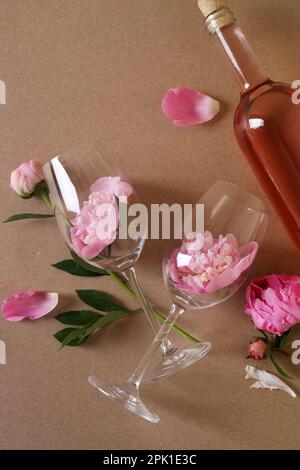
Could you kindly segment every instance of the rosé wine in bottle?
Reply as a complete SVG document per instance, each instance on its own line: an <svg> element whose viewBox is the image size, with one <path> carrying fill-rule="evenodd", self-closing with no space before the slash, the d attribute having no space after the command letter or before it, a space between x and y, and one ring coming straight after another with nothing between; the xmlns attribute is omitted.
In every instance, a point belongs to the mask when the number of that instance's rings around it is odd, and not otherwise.
<svg viewBox="0 0 300 470"><path fill-rule="evenodd" d="M292 86L284 83L273 82L263 72L251 47L240 29L236 24L234 16L230 9L225 6L223 0L198 0L198 5L205 17L205 24L210 34L214 35L227 57L241 94L241 98L234 117L234 129L237 140L265 193L281 218L291 238L300 253L300 104L294 103L292 98L295 91Z"/></svg>

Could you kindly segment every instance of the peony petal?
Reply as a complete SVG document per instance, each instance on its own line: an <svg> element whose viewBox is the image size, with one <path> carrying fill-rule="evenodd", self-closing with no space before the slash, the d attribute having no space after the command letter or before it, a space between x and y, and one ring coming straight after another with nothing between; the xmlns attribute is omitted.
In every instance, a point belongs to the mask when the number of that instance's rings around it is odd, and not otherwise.
<svg viewBox="0 0 300 470"><path fill-rule="evenodd" d="M119 219L119 214L115 196L112 192L107 192L102 189L102 191L94 192L90 193L88 201L84 201L80 212L72 221L71 235L72 247L79 256L87 260L95 258L99 254L116 239ZM102 178L106 181L100 181L102 188L113 183L107 178ZM99 183L99 179L96 183Z"/></svg>
<svg viewBox="0 0 300 470"><path fill-rule="evenodd" d="M187 126L204 123L209 121L217 115L220 109L220 105L219 102L208 96L198 91L182 87L171 89L165 94L162 103L162 110L166 116L173 120L174 124L178 126Z"/></svg>
<svg viewBox="0 0 300 470"><path fill-rule="evenodd" d="M239 248L237 240L232 234L225 235L220 235L215 239L210 231L205 231L204 236L195 238L195 234L186 236L183 241L180 249L173 251L166 266L166 271L178 289L189 293L201 295L214 292L230 285L239 278L240 275L245 272L244 279L248 269L252 265L258 249L258 244L253 241L243 247Z"/></svg>
<svg viewBox="0 0 300 470"><path fill-rule="evenodd" d="M266 280L269 287L273 290L279 292L279 291L283 286L283 285L280 281L280 276L274 275L276 274L271 274L266 277Z"/></svg>
<svg viewBox="0 0 300 470"><path fill-rule="evenodd" d="M258 249L258 245L256 242L252 242L247 245L241 249L241 256L244 256L232 268L228 268L219 275L213 278L208 284L205 289L208 294L225 287L228 286L238 279L241 274L249 268L252 264L256 255Z"/></svg>
<svg viewBox="0 0 300 470"><path fill-rule="evenodd" d="M101 177L92 185L90 189L91 193L100 191L107 192L113 194L118 197L123 196L130 197L133 192L133 188L130 184L126 182L121 180L120 176L112 177Z"/></svg>
<svg viewBox="0 0 300 470"><path fill-rule="evenodd" d="M100 254L110 243L105 243L104 241L100 241L91 245L84 245L81 250L78 254L84 259L89 260L94 258Z"/></svg>
<svg viewBox="0 0 300 470"><path fill-rule="evenodd" d="M30 160L30 165L33 171L38 177L40 180L44 180L45 176L44 175L43 167L42 163L37 160Z"/></svg>
<svg viewBox="0 0 300 470"><path fill-rule="evenodd" d="M10 186L18 195L22 197L24 195L28 192L29 192L27 188L25 189L24 190L24 185L22 180L22 176L21 172L19 168L15 169L17 170L12 171L10 181Z"/></svg>
<svg viewBox="0 0 300 470"><path fill-rule="evenodd" d="M102 177L97 180L90 188L90 192L92 193L101 191L110 193L114 193L114 188L120 183L121 179L119 176L114 177L108 176L110 177Z"/></svg>
<svg viewBox="0 0 300 470"><path fill-rule="evenodd" d="M133 190L132 186L128 183L124 181L121 181L115 191L115 195L118 197L124 197L128 198L132 195L133 191Z"/></svg>
<svg viewBox="0 0 300 470"><path fill-rule="evenodd" d="M280 306L277 306L275 311L270 306L263 302L259 299L256 299L254 306L251 308L246 308L245 313L249 314L252 318L252 320L257 328L280 336L291 327L298 323L297 319L283 310Z"/></svg>
<svg viewBox="0 0 300 470"><path fill-rule="evenodd" d="M7 297L4 300L1 307L1 311L4 319L11 321L19 321L28 318L32 320L37 319L47 314L55 308L58 303L58 293L53 293L38 291L21 291Z"/></svg>

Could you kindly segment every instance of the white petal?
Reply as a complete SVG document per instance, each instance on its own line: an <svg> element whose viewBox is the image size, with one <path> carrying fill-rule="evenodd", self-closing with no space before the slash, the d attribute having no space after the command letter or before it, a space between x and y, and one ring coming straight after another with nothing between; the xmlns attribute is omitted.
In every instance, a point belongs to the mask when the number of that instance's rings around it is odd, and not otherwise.
<svg viewBox="0 0 300 470"><path fill-rule="evenodd" d="M249 365L247 365L245 369L246 373L246 379L254 379L259 380L253 384L250 388L259 389L268 389L272 390L276 389L284 391L294 398L296 398L296 393L287 385L280 379L276 376L263 370L257 369Z"/></svg>

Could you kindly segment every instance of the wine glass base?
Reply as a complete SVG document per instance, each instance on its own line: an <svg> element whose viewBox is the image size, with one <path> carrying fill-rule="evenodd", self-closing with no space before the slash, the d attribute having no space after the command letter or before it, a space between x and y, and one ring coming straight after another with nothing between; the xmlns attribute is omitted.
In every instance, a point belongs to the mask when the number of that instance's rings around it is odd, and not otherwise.
<svg viewBox="0 0 300 470"><path fill-rule="evenodd" d="M122 404L127 410L153 423L158 423L160 419L158 415L152 412L145 406L140 398L138 390L134 386L129 383L126 383L121 386L114 385L110 386L106 385L100 378L94 376L90 376L88 379L89 383L95 387L105 395L110 398L115 400Z"/></svg>
<svg viewBox="0 0 300 470"><path fill-rule="evenodd" d="M145 374L143 379L141 383L146 384L163 379L173 374L180 369L187 367L193 364L206 356L211 349L211 344L206 342L195 346L186 348L180 349L175 348L164 356L161 362L158 363L148 370Z"/></svg>

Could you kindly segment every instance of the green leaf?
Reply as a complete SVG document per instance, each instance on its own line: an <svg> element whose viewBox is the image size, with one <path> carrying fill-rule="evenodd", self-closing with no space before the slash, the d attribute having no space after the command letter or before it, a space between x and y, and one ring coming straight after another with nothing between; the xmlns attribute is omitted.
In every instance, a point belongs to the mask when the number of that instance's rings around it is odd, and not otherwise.
<svg viewBox="0 0 300 470"><path fill-rule="evenodd" d="M114 311L102 316L97 315L99 319L92 323L88 324L81 328L67 328L58 332L54 335L58 341L62 344L61 348L68 346L79 346L85 343L89 336L97 330L105 326L114 321L127 316L131 313L135 313L136 311L125 312L123 311Z"/></svg>
<svg viewBox="0 0 300 470"><path fill-rule="evenodd" d="M69 248L71 254L75 262L79 264L80 266L88 271L90 271L101 274L102 275L106 274L111 276L111 278L128 292L130 296L131 296L135 299L137 299L136 295L132 289L128 286L126 282L122 276L114 272L102 269L98 267L92 265L86 262L79 257L76 252Z"/></svg>
<svg viewBox="0 0 300 470"><path fill-rule="evenodd" d="M120 311L115 311L108 313L100 318L99 320L92 325L86 328L86 334L90 334L95 331L95 330L105 326L114 321L126 317L132 313L136 313L140 310L135 310L137 311L126 311L128 312Z"/></svg>
<svg viewBox="0 0 300 470"><path fill-rule="evenodd" d="M95 322L104 315L91 311L87 310L81 310L79 311L68 311L60 314L55 317L60 323L68 325L84 326L85 325L95 323Z"/></svg>
<svg viewBox="0 0 300 470"><path fill-rule="evenodd" d="M21 214L16 214L11 216L6 219L3 223L6 223L24 219L41 219L50 218L54 217L54 214L46 214L28 213L23 213Z"/></svg>
<svg viewBox="0 0 300 470"><path fill-rule="evenodd" d="M103 270L96 272L89 270L85 269L74 260L72 259L67 259L52 265L54 267L60 270L64 271L68 273L76 276L95 277L105 275L107 275L107 271Z"/></svg>
<svg viewBox="0 0 300 470"><path fill-rule="evenodd" d="M281 337L279 337L280 339L279 344L279 348L284 346L286 342L291 331L291 327L289 330L284 333Z"/></svg>
<svg viewBox="0 0 300 470"><path fill-rule="evenodd" d="M101 275L108 275L108 272L105 270L98 267L92 265L86 262L77 255L74 251L70 249L70 252L74 261L78 264L83 268L88 271L89 271L100 274Z"/></svg>
<svg viewBox="0 0 300 470"><path fill-rule="evenodd" d="M67 335L63 340L61 348L74 342L79 344L77 345L79 345L83 343L85 338L86 338L91 334L86 332L88 327L87 325L85 326L80 328L76 328Z"/></svg>
<svg viewBox="0 0 300 470"><path fill-rule="evenodd" d="M275 368L279 374L286 378L291 378L275 361L272 355L269 356Z"/></svg>
<svg viewBox="0 0 300 470"><path fill-rule="evenodd" d="M66 328L62 330L61 330L54 334L54 336L59 342L63 344L65 340L69 337L71 333L74 333L74 337L66 344L69 346L79 346L85 343L87 340L89 336L82 336L82 333L78 333L78 330L82 330L78 328ZM75 335L74 331L75 333L76 331L77 335Z"/></svg>
<svg viewBox="0 0 300 470"><path fill-rule="evenodd" d="M263 334L264 337L268 340L269 340L268 334L264 331L258 328L257 329L258 331Z"/></svg>
<svg viewBox="0 0 300 470"><path fill-rule="evenodd" d="M97 310L104 312L121 311L129 313L129 310L125 308L120 304L110 295L104 292L95 290L76 290L77 295L83 302Z"/></svg>

